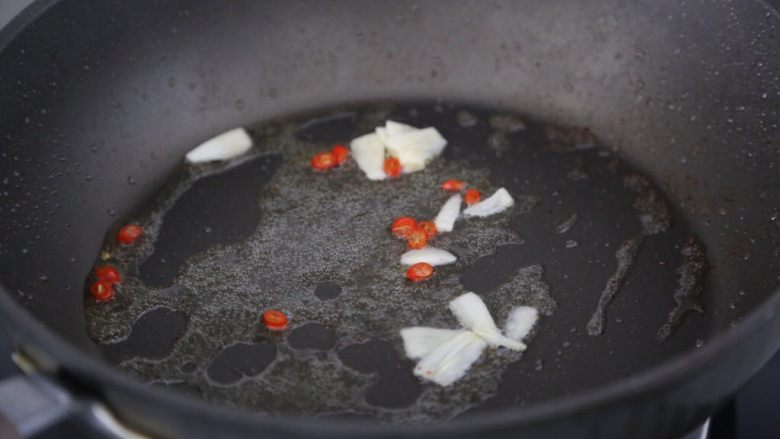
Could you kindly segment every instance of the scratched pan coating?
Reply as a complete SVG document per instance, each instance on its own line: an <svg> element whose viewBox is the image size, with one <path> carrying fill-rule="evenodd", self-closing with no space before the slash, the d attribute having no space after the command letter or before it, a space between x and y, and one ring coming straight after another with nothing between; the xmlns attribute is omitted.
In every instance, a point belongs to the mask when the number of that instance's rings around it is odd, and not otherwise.
<svg viewBox="0 0 780 439"><path fill-rule="evenodd" d="M698 305L698 295L705 294L706 253L702 244L655 184L583 130L540 123L526 116L454 104L415 103L404 105L378 104L296 116L247 127L256 144L247 156L230 163L178 168L153 204L118 223L108 234L101 258L121 269L125 277L114 302L102 305L85 300L88 333L119 368L145 380L213 400L268 413L291 413L322 416L360 416L385 422L416 423L455 417L497 406L522 405L563 395L640 371L671 355L700 345L707 337L706 311ZM411 373L414 363L404 358L398 329L416 325L453 328L458 325L447 309L448 301L469 290L482 295L500 327L512 306L532 305L543 314L524 354L488 349L462 380L446 388L418 381ZM486 195L506 186L517 202L511 210L487 219L459 220L454 232L437 237L433 245L452 251L459 259L455 265L438 268L434 280L416 286L406 282L398 259L405 246L390 236L387 227L397 215L432 218L448 196L437 187L447 178L460 178ZM323 175L308 169L308 159L317 152L367 132L388 118L418 126L436 126L449 141L444 155L424 170L393 181L368 182L353 163ZM120 248L113 243L113 231L126 221L138 221L147 232L138 247ZM291 318L291 328L283 334L267 332L258 322L263 308L282 308Z"/></svg>

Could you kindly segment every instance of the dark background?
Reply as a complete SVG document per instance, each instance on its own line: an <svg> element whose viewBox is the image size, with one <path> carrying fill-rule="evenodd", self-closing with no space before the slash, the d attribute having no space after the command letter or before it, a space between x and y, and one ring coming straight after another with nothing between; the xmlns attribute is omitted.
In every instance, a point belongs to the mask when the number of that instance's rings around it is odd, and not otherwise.
<svg viewBox="0 0 780 439"><path fill-rule="evenodd" d="M733 403L721 413L715 417L711 434L712 439L751 439L780 438L780 353L736 396ZM5 333L0 328L0 379L18 372L10 359L12 347ZM0 28L1 28L32 0L0 0ZM764 0L775 9L780 11L780 0Z"/></svg>

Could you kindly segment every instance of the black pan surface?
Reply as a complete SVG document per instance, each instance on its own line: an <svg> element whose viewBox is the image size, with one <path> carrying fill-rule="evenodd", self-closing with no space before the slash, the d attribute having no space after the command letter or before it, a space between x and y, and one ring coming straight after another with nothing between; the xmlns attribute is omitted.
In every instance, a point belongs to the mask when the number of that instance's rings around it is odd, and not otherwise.
<svg viewBox="0 0 780 439"><path fill-rule="evenodd" d="M597 142L587 130L544 125L514 114L443 104L377 105L250 127L257 149L240 163L182 167L151 206L111 227L97 264L118 266L124 277L113 303L97 303L87 294L87 331L120 367L147 380L213 399L265 412L316 415L358 414L386 421L410 423L445 419L488 407L523 406L629 375L677 352L702 347L709 335L710 322L703 307L707 261L704 247L683 218L677 216L659 188ZM455 386L443 389L412 376L413 363L405 358L398 331L407 326L458 327L447 307L448 301L469 290L483 296L501 323L513 306L534 305L544 316L532 349L522 356L489 351L483 361ZM437 237L431 244L454 252L460 258L456 265L439 268L434 281L416 286L405 280L398 259L406 244L391 239L387 227L397 215L432 218L449 195L438 188L441 180L457 176L488 195L499 186L511 190L517 204L510 212L485 220L462 220L454 232ZM445 157L424 171L387 182L369 183L353 163L324 176L308 169L309 157L334 142L346 143L389 118L419 126L436 126L450 140ZM267 308L282 308L294 319L289 332L281 335L263 330L258 315ZM140 223L147 231L141 244L130 248L115 243L115 231L126 222ZM316 291L337 288L337 296L324 301ZM611 367L576 367L607 362Z"/></svg>

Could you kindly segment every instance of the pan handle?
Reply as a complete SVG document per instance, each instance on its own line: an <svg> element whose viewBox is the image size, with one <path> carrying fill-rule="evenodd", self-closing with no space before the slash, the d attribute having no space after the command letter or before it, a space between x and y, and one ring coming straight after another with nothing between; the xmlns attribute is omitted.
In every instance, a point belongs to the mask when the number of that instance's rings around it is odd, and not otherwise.
<svg viewBox="0 0 780 439"><path fill-rule="evenodd" d="M108 438L125 439L142 439L146 437L123 426L103 404L91 398L76 396L67 390L48 374L41 372L33 372L26 375L21 374L10 377L0 382L0 415L10 423L21 437L31 437L64 420L73 418Z"/></svg>

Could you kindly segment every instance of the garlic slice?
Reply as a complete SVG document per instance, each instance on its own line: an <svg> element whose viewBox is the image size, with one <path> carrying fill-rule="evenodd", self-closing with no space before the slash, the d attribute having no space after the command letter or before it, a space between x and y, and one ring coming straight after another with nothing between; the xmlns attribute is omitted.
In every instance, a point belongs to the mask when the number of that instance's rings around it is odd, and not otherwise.
<svg viewBox="0 0 780 439"><path fill-rule="evenodd" d="M442 386L447 386L464 376L473 363L478 359L487 345L484 340L470 331L461 330L423 357L416 366L413 373L417 376L430 380Z"/></svg>
<svg viewBox="0 0 780 439"><path fill-rule="evenodd" d="M415 172L423 169L429 161L441 154L447 142L436 129L432 127L403 131L399 129L391 130L389 120L386 130L387 138L385 142L386 144L388 153L394 157L398 158L405 173Z"/></svg>
<svg viewBox="0 0 780 439"><path fill-rule="evenodd" d="M402 265L413 265L422 262L427 263L433 266L445 265L453 263L458 259L448 251L432 247L425 247L421 249L409 250L402 255L400 260Z"/></svg>
<svg viewBox="0 0 780 439"><path fill-rule="evenodd" d="M353 140L351 144L354 156L358 164L371 180L380 180L386 178L382 166L384 162L385 148L389 155L398 159L404 173L408 173L422 170L430 160L441 154L447 142L435 128L431 127L419 129L412 126L390 120L387 120L384 127L376 127L374 132ZM379 148L378 144L382 144L382 154L378 154Z"/></svg>
<svg viewBox="0 0 780 439"><path fill-rule="evenodd" d="M381 142L385 145L386 145L387 141L387 137L388 137L386 128L384 127L378 127L375 129L375 133Z"/></svg>
<svg viewBox="0 0 780 439"><path fill-rule="evenodd" d="M507 337L503 335L496 325L485 304L479 296L473 293L466 293L451 301L449 305L450 310L462 326L479 336L492 346L502 346L513 350L517 350L521 351L526 349L525 344Z"/></svg>
<svg viewBox="0 0 780 439"><path fill-rule="evenodd" d="M417 360L425 356L431 352L437 347L461 331L456 330L422 327L410 327L405 328L400 331L403 341L405 352L408 358Z"/></svg>
<svg viewBox="0 0 780 439"><path fill-rule="evenodd" d="M465 209L463 213L468 217L486 217L503 211L510 207L514 204L514 200L505 188L499 188L492 196Z"/></svg>
<svg viewBox="0 0 780 439"><path fill-rule="evenodd" d="M404 124L390 120L387 120L384 127L376 127L375 132L381 141L387 146L389 136L400 134L405 132L414 131L418 130L418 129L409 125Z"/></svg>
<svg viewBox="0 0 780 439"><path fill-rule="evenodd" d="M485 304L479 296L471 291L456 298L449 302L449 308L460 324L467 329L472 330L475 328L480 328L486 331L499 332L497 327Z"/></svg>
<svg viewBox="0 0 780 439"><path fill-rule="evenodd" d="M448 386L463 376L487 346L500 346L522 351L527 347L520 341L530 332L538 317L538 312L535 308L523 306L513 309L506 322L507 336L504 336L496 326L485 304L479 296L473 293L466 293L449 302L449 307L459 322L465 329L456 330L422 327L413 327L405 328L400 331L403 341L405 353L409 359L419 360L414 370L415 375L434 382L442 386Z"/></svg>
<svg viewBox="0 0 780 439"><path fill-rule="evenodd" d="M236 128L218 135L202 143L198 146L186 153L185 157L186 161L193 164L214 161L224 161L242 155L250 149L253 143L251 138L243 128Z"/></svg>
<svg viewBox="0 0 780 439"><path fill-rule="evenodd" d="M404 133L418 130L419 129L410 125L397 122L391 120L387 120L385 126L386 132L388 137L393 136Z"/></svg>
<svg viewBox="0 0 780 439"><path fill-rule="evenodd" d="M462 198L460 194L456 194L448 199L441 208L434 220L436 226L437 232L443 233L452 231L454 229L454 225L460 213L460 209L462 202Z"/></svg>
<svg viewBox="0 0 780 439"><path fill-rule="evenodd" d="M357 138L351 141L350 146L353 156L360 169L363 171L370 180L382 180L387 178L383 168L385 157L385 146L376 133L370 133Z"/></svg>
<svg viewBox="0 0 780 439"><path fill-rule="evenodd" d="M522 341L531 331L537 322L539 314L537 308L526 306L521 306L513 309L510 313L505 324L505 335L511 339L518 341Z"/></svg>

